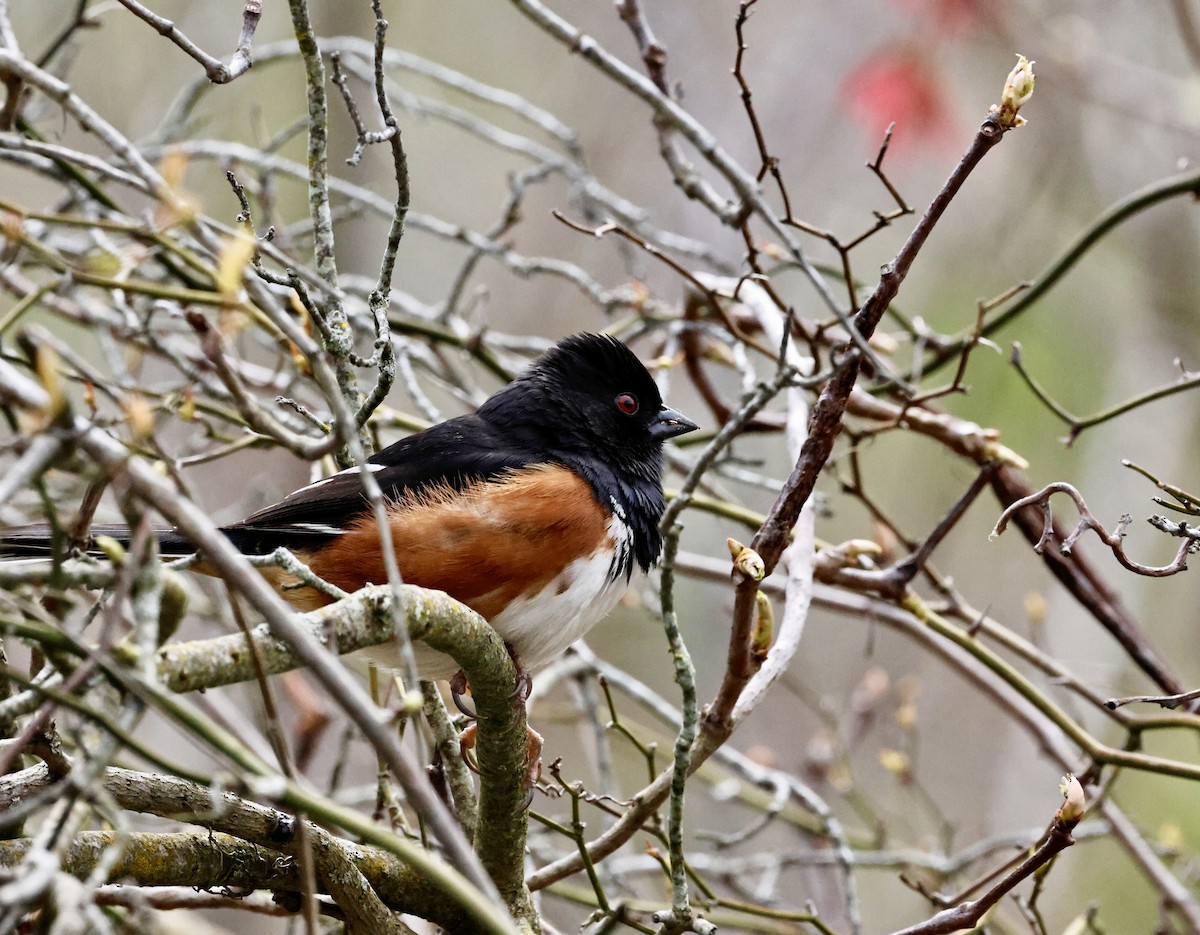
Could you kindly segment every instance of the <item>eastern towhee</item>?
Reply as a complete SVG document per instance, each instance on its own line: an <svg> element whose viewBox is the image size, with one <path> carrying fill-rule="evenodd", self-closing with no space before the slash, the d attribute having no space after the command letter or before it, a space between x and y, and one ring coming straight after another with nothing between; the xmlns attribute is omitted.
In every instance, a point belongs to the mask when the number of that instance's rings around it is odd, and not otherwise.
<svg viewBox="0 0 1200 935"><path fill-rule="evenodd" d="M449 419L392 444L367 462L388 501L388 518L401 575L406 583L444 591L486 617L527 669L535 669L556 657L611 611L638 565L645 571L657 560L662 545L658 524L665 506L661 477L663 443L698 426L664 404L655 383L638 358L618 339L585 333L563 340L472 413ZM376 522L363 492L360 469L353 467L307 486L221 531L245 554L261 555L286 546L321 578L347 592L387 580ZM47 555L50 547L48 528L43 524L0 532L0 556ZM458 669L449 658L418 644L414 647L421 677L444 680ZM288 587L281 592L292 605L309 610L330 600L312 587ZM175 530L158 531L160 552L168 556L194 553L195 547ZM370 657L383 666L399 664L384 647L374 647ZM277 587L296 582L279 569L265 569ZM93 533L128 537L125 527L95 527Z"/></svg>

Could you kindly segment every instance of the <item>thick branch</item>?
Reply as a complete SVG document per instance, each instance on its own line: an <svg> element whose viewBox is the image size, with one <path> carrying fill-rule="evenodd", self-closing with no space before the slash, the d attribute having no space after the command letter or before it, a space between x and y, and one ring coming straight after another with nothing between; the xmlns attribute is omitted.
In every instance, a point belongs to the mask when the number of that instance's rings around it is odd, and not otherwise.
<svg viewBox="0 0 1200 935"><path fill-rule="evenodd" d="M503 665L508 655L495 631L478 615L441 592L405 585L403 591L407 627L413 639L423 639L435 648L454 656L467 671L474 689L478 683L486 693L489 682L485 671ZM159 651L158 670L160 680L172 691L191 691L254 680L255 670L242 633L221 637L167 645ZM313 638L339 655L387 642L395 638L390 586L367 587L344 600L297 618ZM276 674L302 667L305 663L290 643L274 636L266 623L255 628L251 634L267 674Z"/></svg>

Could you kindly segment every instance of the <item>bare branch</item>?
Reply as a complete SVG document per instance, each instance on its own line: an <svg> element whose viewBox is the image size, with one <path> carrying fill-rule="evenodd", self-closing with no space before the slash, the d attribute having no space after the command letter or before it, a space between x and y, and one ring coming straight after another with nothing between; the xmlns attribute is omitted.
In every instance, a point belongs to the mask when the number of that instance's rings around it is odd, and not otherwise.
<svg viewBox="0 0 1200 935"><path fill-rule="evenodd" d="M213 84L223 84L231 82L249 70L253 63L252 52L252 42L262 11L262 0L246 0L243 8L242 25L233 54L227 66L205 52L178 29L172 21L159 16L136 0L119 0L130 12L150 25L162 35L203 66L207 77Z"/></svg>
<svg viewBox="0 0 1200 935"><path fill-rule="evenodd" d="M1129 514L1122 515L1114 533L1109 533L1090 511L1078 490L1067 482L1057 482L1048 485L1041 490L1010 504L999 517L991 534L994 539L1003 533L1009 521L1018 511L1031 506L1041 507L1043 515L1043 531L1041 539L1034 544L1035 551L1041 553L1047 544L1052 543L1054 531L1053 520L1049 502L1054 493L1066 493L1074 501L1080 517L1074 529L1060 542L1059 551L1069 555L1072 548L1085 531L1092 530L1108 546L1123 567L1140 575L1151 577L1166 577L1187 569L1187 558L1200 544L1190 538L1185 538L1172 562L1164 566L1147 566L1130 559L1124 549L1123 541L1128 527L1133 521Z"/></svg>
<svg viewBox="0 0 1200 935"><path fill-rule="evenodd" d="M892 935L943 935L971 928L1001 899L1017 885L1027 879L1032 878L1061 852L1075 843L1072 832L1082 817L1082 787L1078 793L1080 803L1077 809L1071 806L1070 798L1055 817L1043 838L1027 857L1007 873L979 898L940 912L925 922L896 931ZM1069 782L1079 786L1074 777L1068 777Z"/></svg>

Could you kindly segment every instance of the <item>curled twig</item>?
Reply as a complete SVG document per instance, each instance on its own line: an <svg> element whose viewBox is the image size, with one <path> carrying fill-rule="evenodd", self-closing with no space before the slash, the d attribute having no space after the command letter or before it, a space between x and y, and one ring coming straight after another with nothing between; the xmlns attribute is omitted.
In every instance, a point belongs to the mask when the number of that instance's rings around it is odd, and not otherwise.
<svg viewBox="0 0 1200 935"><path fill-rule="evenodd" d="M1048 485L1039 491L1012 503L1003 511L990 535L993 539L1002 534L1015 513L1026 507L1040 507L1043 513L1043 532L1033 549L1040 554L1054 537L1053 518L1049 501L1053 493L1067 493L1075 503L1080 515L1075 527L1060 544L1062 554L1070 554L1072 547L1087 530L1093 530L1104 544L1108 546L1122 566L1135 573L1149 577L1166 577L1187 569L1187 557L1197 546L1197 542L1189 537L1180 547L1175 558L1170 564L1162 566L1148 566L1134 561L1125 552L1123 542L1128 527L1133 521L1128 513L1121 517L1113 533L1109 533L1091 512L1079 491L1069 483L1057 482Z"/></svg>

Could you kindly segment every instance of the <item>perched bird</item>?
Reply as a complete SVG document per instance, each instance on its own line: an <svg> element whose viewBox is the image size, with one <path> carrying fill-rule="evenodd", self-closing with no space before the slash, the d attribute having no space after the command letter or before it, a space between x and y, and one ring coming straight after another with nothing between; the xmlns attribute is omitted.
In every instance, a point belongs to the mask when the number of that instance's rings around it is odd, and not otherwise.
<svg viewBox="0 0 1200 935"><path fill-rule="evenodd" d="M611 611L637 566L646 571L657 559L662 545L658 525L665 506L661 478L663 442L698 427L662 402L657 386L638 358L619 340L605 335L581 334L563 340L473 412L433 425L378 452L366 463L388 500L387 516L401 574L406 583L443 590L487 618L528 671L546 664ZM243 554L260 555L285 546L323 579L347 592L388 581L377 526L356 467L315 482L221 531ZM47 526L32 526L0 532L0 555L46 555L50 544ZM291 604L309 610L330 600L275 568L265 570ZM421 677L444 680L459 668L446 656L419 644L414 648ZM196 550L180 533L164 528L157 533L163 555L186 555ZM370 657L383 665L399 665L383 647L374 647ZM93 533L128 537L123 527L94 527Z"/></svg>

